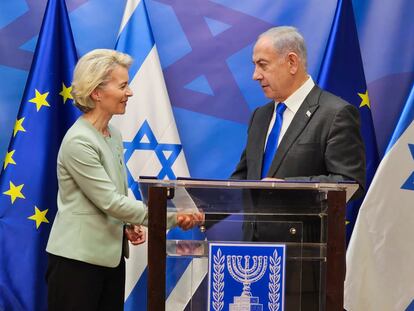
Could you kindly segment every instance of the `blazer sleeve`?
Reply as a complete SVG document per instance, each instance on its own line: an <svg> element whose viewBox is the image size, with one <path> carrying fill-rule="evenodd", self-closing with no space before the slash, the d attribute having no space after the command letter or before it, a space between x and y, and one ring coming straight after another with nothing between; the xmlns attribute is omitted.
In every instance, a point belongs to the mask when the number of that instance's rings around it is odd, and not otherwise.
<svg viewBox="0 0 414 311"><path fill-rule="evenodd" d="M167 212L167 228L169 229L174 227L177 226L177 213L175 212ZM111 126L110 129L111 129L111 133L112 135L116 135L119 146L123 149L122 141L122 137L120 132L119 131L119 130L114 127ZM141 224L142 224L145 226L149 225L148 224L147 211L144 219ZM136 201L136 202L141 203L140 201Z"/></svg>
<svg viewBox="0 0 414 311"><path fill-rule="evenodd" d="M101 162L98 148L91 142L81 137L76 137L66 142L63 147L61 157L62 164L76 183L85 196L99 209L105 213L113 217L129 223L142 224L147 222L147 212L142 202L130 198L120 193L111 180Z"/></svg>

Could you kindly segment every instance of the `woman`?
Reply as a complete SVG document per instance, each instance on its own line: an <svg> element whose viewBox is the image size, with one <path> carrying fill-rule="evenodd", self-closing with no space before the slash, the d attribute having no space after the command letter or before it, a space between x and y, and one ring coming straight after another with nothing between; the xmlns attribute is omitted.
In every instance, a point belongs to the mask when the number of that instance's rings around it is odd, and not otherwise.
<svg viewBox="0 0 414 311"><path fill-rule="evenodd" d="M47 247L49 258L47 275L49 311L58 310L123 310L124 296L125 268L124 256L128 256L128 244L124 235L134 244L141 244L145 239L145 233L137 225L124 232L125 223L140 224L146 223L147 214L141 202L128 198L122 140L119 132L109 124L111 117L117 114L124 114L128 98L133 95L128 83L128 70L132 62L131 56L111 50L98 49L90 52L81 58L75 67L72 93L75 104L83 113L66 134L62 142L58 156L57 170L59 190L58 195L58 211L50 235ZM169 226L179 225L185 230L197 224L200 215L172 214L168 218Z"/></svg>

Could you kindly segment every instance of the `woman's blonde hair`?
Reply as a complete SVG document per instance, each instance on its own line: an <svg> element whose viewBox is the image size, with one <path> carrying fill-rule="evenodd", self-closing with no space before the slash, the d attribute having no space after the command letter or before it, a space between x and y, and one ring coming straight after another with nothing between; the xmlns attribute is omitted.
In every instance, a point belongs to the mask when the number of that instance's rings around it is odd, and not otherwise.
<svg viewBox="0 0 414 311"><path fill-rule="evenodd" d="M87 112L95 108L95 104L90 95L97 87L105 85L109 80L109 77L113 69L117 66L122 66L128 69L132 63L132 58L128 55L114 50L106 49L96 49L89 52L79 59L74 71L72 86L72 95L74 99L74 104L83 112Z"/></svg>

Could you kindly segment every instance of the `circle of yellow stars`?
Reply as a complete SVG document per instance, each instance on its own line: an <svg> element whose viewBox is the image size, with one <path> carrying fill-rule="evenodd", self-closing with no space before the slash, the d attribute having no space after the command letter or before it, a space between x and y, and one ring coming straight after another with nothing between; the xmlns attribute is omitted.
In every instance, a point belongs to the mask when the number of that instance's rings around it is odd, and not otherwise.
<svg viewBox="0 0 414 311"><path fill-rule="evenodd" d="M25 199L25 197L22 190L23 190L24 184L16 185L11 181L9 181L9 189L3 192L3 194L9 196L12 204L13 205L17 199ZM35 89L35 97L31 98L28 102L36 104L36 111L39 112L42 107L51 107L47 100L47 96L49 95L49 92L42 93ZM35 221L37 230L42 223L50 223L46 217L48 209L42 211L36 206L34 206L34 214L28 217L28 219ZM3 167L3 172L10 165L18 165L13 158L16 150L12 150L7 152L4 160ZM23 125L25 118L25 116L16 120L13 131L13 140L19 132L27 132ZM61 95L63 99L64 105L68 99L73 99L71 94L72 86L67 87L63 82L62 85L62 89L59 95Z"/></svg>

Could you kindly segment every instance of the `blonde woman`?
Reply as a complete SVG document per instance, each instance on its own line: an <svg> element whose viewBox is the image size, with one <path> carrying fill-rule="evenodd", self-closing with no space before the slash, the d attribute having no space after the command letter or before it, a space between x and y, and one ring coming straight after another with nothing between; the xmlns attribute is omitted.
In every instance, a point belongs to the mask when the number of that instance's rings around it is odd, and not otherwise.
<svg viewBox="0 0 414 311"><path fill-rule="evenodd" d="M124 296L125 268L124 256L128 256L128 247L127 238L134 244L141 244L145 239L145 233L138 225L147 223L147 213L142 203L127 197L127 186L122 142L120 133L108 123L113 115L124 114L128 99L133 94L129 86L128 70L132 62L131 56L111 50L100 49L91 51L80 59L75 68L72 94L76 105L83 113L66 134L62 142L58 156L57 166L58 184L58 211L50 235L47 247L49 258L47 275L49 311L58 310L123 310ZM188 230L199 222L200 215L170 214L168 218L169 227L178 225ZM136 224L129 227L125 224Z"/></svg>

